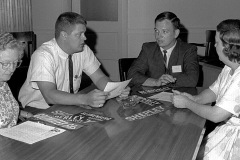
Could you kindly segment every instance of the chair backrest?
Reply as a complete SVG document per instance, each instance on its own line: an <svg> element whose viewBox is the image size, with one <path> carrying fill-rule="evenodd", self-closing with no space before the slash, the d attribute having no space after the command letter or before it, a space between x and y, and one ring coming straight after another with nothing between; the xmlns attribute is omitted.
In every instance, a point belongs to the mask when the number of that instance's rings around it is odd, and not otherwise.
<svg viewBox="0 0 240 160"><path fill-rule="evenodd" d="M17 68L13 74L8 82L7 82L10 88L12 93L16 100L20 103L18 100L18 96L19 92L27 77L28 67L29 66L19 66L21 67Z"/></svg>
<svg viewBox="0 0 240 160"><path fill-rule="evenodd" d="M118 60L119 67L120 81L128 80L127 79L127 73L131 65L136 58L122 58Z"/></svg>
<svg viewBox="0 0 240 160"><path fill-rule="evenodd" d="M206 36L206 42L202 43L189 43L195 45L199 47L205 47L205 53L204 53L205 55L204 56L208 58L215 58L219 56L217 54L214 46L215 44L215 39L216 31L214 30L206 30L205 34Z"/></svg>
<svg viewBox="0 0 240 160"><path fill-rule="evenodd" d="M11 32L11 33L16 39L20 41L26 45L24 52L23 62L21 66L28 66L30 62L30 59L32 54L36 49L36 34L32 31L29 31L25 32Z"/></svg>
<svg viewBox="0 0 240 160"><path fill-rule="evenodd" d="M30 32L11 32L12 35L18 40L25 44L24 55L22 59L23 61L20 67L16 69L10 80L9 79L8 84L16 100L18 100L18 95L21 87L25 81L27 77L28 65L29 67L30 59L32 54L36 49L36 36L33 31L28 31Z"/></svg>
<svg viewBox="0 0 240 160"><path fill-rule="evenodd" d="M217 58L218 60L218 56L214 45L215 45L215 39L216 31L214 30L206 30L206 45L205 56L211 58Z"/></svg>

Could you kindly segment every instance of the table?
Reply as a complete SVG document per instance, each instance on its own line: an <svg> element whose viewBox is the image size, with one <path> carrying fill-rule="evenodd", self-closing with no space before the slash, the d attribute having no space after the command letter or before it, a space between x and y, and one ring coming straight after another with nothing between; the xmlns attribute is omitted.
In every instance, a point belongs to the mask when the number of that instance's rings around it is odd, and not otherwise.
<svg viewBox="0 0 240 160"><path fill-rule="evenodd" d="M84 111L95 113L103 113L107 116L113 117L115 119L102 124L98 123L91 125L72 131L67 131L54 137L30 145L0 136L0 160L84 160L188 160L195 159L204 131L205 120L187 109L179 109L175 108L168 102L162 102L166 109L162 112L139 120L129 121L120 116L121 107L115 99L110 99L102 108L94 110L88 110L75 106L65 106L55 105L45 111L48 112L58 109L66 112L73 113ZM136 108L140 108L145 104L141 104Z"/></svg>

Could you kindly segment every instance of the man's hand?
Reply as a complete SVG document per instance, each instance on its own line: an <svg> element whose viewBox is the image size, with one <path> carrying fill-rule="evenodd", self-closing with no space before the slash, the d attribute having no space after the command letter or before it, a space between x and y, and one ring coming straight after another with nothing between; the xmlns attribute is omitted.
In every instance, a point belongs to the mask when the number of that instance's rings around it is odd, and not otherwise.
<svg viewBox="0 0 240 160"><path fill-rule="evenodd" d="M119 96L120 97L127 97L129 95L130 91L130 87L126 87L121 93Z"/></svg>
<svg viewBox="0 0 240 160"><path fill-rule="evenodd" d="M175 83L176 79L176 77L175 79L172 75L164 74L158 79L157 78L156 85L158 86L167 85L165 84L171 83Z"/></svg>
<svg viewBox="0 0 240 160"><path fill-rule="evenodd" d="M165 74L161 76L161 77L157 79L151 78L149 78L141 85L146 86L161 86L165 85L169 83L175 83L176 80L177 79L172 76L167 74Z"/></svg>
<svg viewBox="0 0 240 160"><path fill-rule="evenodd" d="M93 107L102 107L104 104L108 95L108 92L104 92L97 89L93 89L95 90L91 91L83 96L84 98L85 104L88 105L92 106Z"/></svg>

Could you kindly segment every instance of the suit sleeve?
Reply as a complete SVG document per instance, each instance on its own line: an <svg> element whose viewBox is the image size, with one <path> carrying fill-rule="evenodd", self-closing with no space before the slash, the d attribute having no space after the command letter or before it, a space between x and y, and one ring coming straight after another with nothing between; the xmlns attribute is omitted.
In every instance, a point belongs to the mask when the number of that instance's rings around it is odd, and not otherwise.
<svg viewBox="0 0 240 160"><path fill-rule="evenodd" d="M130 68L127 75L128 79L132 78L132 80L130 84L134 85L138 85L143 83L150 77L148 77L145 75L148 70L149 70L148 61L147 51L144 46L144 44L143 43L142 49L138 57L133 63Z"/></svg>
<svg viewBox="0 0 240 160"><path fill-rule="evenodd" d="M177 78L177 86L186 87L196 87L197 83L198 83L199 73L199 64L197 54L197 47L195 46L191 46L185 53L183 59L183 69L182 73L178 74L173 73L173 76Z"/></svg>

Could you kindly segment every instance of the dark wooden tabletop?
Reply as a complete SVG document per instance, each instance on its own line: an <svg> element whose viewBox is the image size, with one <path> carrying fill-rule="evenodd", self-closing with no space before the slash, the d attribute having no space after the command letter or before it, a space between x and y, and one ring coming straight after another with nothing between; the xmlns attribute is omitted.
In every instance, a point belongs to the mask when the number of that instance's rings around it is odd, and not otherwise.
<svg viewBox="0 0 240 160"><path fill-rule="evenodd" d="M61 134L44 140L31 145L0 136L0 160L191 160L196 156L204 128L205 120L190 111L186 109L175 109L170 102L164 102L160 105L164 108L164 111L145 118L132 121L124 119L128 116L139 113L145 110L151 109L151 106L141 103L137 105L132 109L123 109L115 99L110 99L101 109L92 110L82 109L81 107L73 106L64 106L56 105L45 111L49 112L53 110L61 110L70 113L77 113L83 111L91 112L97 114L113 117L115 119L104 123L96 123L86 126L77 130L67 131Z"/></svg>

